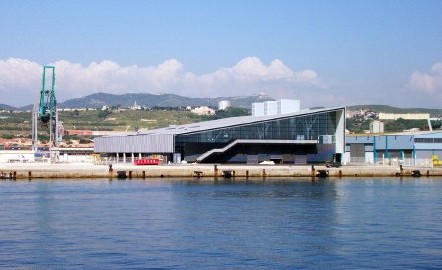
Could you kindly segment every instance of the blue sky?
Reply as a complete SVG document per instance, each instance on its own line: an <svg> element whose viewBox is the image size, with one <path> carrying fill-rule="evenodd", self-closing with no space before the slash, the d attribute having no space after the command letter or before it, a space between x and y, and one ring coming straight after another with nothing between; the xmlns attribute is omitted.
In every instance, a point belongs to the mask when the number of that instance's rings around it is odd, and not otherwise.
<svg viewBox="0 0 442 270"><path fill-rule="evenodd" d="M56 90L59 101L100 91L112 93L138 92L161 93L174 93L187 96L234 96L264 92L276 98L299 98L303 107L366 104L384 104L402 107L421 107L442 108L442 1L248 1L244 0L232 1L111 1L107 0L85 1L12 1L0 0L1 15L0 20L0 103L23 105L33 103L40 86L42 65L52 64L56 65L57 83Z"/></svg>

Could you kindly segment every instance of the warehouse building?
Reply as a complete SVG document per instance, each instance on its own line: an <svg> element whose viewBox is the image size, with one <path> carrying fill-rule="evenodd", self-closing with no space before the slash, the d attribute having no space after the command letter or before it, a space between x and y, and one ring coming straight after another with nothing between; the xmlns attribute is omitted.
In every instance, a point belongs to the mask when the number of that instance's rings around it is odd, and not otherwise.
<svg viewBox="0 0 442 270"><path fill-rule="evenodd" d="M431 164L432 157L435 155L442 159L442 131L434 131L432 132L422 132L411 134L404 133L370 136L372 135L347 135L346 142L345 158L348 163L379 164L390 164L419 165L427 165Z"/></svg>
<svg viewBox="0 0 442 270"><path fill-rule="evenodd" d="M243 116L176 126L172 126L134 135L97 137L95 141L94 151L119 162L132 162L137 158L159 156L166 162L179 163L183 161L205 163L244 163L255 164L263 161L272 160L278 163L302 164L329 161L335 153L343 154L345 146L345 107L328 109L306 110L287 113L258 116Z"/></svg>

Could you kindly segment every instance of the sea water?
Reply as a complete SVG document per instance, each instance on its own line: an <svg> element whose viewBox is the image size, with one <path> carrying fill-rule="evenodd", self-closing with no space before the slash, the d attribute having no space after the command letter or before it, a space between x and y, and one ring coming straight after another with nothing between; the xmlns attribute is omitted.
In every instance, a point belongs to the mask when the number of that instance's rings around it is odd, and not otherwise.
<svg viewBox="0 0 442 270"><path fill-rule="evenodd" d="M367 269L442 269L442 179L432 178L359 178L313 181L309 179L266 179L225 181L185 180L62 180L0 181L0 268L25 269Z"/></svg>

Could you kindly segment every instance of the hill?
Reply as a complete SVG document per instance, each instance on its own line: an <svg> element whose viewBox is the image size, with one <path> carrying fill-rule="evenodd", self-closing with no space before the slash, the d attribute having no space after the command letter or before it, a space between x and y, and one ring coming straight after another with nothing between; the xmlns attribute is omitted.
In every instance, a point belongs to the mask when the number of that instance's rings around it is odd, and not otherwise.
<svg viewBox="0 0 442 270"><path fill-rule="evenodd" d="M355 111L360 110L370 110L375 112L392 113L404 114L409 113L429 113L431 117L436 117L442 115L442 109L438 109L418 108L399 108L391 106L385 105L355 105L353 106L349 106L348 105L347 110Z"/></svg>
<svg viewBox="0 0 442 270"><path fill-rule="evenodd" d="M17 108L15 107L4 104L0 104L0 110L8 110L6 111L13 110L17 110Z"/></svg>
<svg viewBox="0 0 442 270"><path fill-rule="evenodd" d="M59 108L101 108L105 105L116 106L132 106L135 102L141 106L152 107L156 106L161 107L169 107L206 106L217 107L220 100L229 100L232 107L251 108L252 102L259 102L267 100L274 100L270 97L261 95L230 97L204 98L195 98L185 97L173 94L165 94L157 95L145 93L131 93L118 95L105 93L96 93L81 98L71 99L59 104Z"/></svg>

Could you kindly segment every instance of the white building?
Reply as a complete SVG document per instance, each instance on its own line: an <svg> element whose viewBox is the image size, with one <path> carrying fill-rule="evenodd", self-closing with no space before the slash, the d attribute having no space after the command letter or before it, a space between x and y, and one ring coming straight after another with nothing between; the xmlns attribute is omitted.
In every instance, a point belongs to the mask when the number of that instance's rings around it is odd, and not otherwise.
<svg viewBox="0 0 442 270"><path fill-rule="evenodd" d="M384 123L380 121L377 120L373 121L370 125L370 133L384 133Z"/></svg>
<svg viewBox="0 0 442 270"><path fill-rule="evenodd" d="M429 117L430 119L430 114L424 113L410 113L404 114L384 113L379 113L379 120L396 120L400 118L404 119L405 120L427 120Z"/></svg>
<svg viewBox="0 0 442 270"><path fill-rule="evenodd" d="M252 115L255 116L266 116L284 114L298 112L300 111L300 101L298 100L282 99L275 101L267 101L260 103L252 103Z"/></svg>
<svg viewBox="0 0 442 270"><path fill-rule="evenodd" d="M215 110L210 108L206 106L200 106L202 107L198 107L191 110L191 112L199 115L213 115L215 114Z"/></svg>
<svg viewBox="0 0 442 270"><path fill-rule="evenodd" d="M231 106L230 102L226 100L223 100L219 102L218 105L218 110L225 110L229 107Z"/></svg>
<svg viewBox="0 0 442 270"><path fill-rule="evenodd" d="M283 114L288 113L299 112L300 110L300 100L281 99L277 101L278 103L278 114Z"/></svg>
<svg viewBox="0 0 442 270"><path fill-rule="evenodd" d="M278 113L278 102L276 101L265 101L264 104L264 115L268 116L273 115L277 115Z"/></svg>
<svg viewBox="0 0 442 270"><path fill-rule="evenodd" d="M131 107L132 110L141 110L142 109L141 106L136 103L136 100L133 105Z"/></svg>
<svg viewBox="0 0 442 270"><path fill-rule="evenodd" d="M264 103L252 103L252 115L255 116L264 116Z"/></svg>

